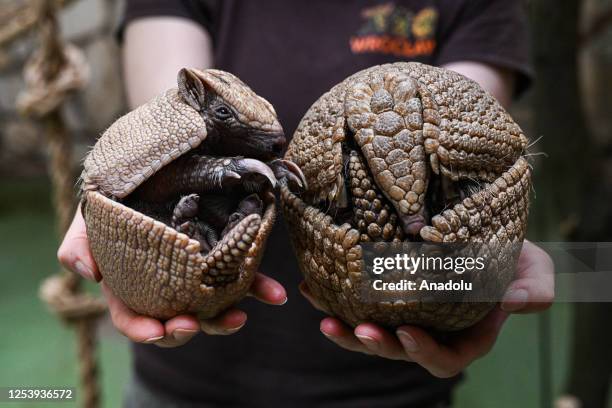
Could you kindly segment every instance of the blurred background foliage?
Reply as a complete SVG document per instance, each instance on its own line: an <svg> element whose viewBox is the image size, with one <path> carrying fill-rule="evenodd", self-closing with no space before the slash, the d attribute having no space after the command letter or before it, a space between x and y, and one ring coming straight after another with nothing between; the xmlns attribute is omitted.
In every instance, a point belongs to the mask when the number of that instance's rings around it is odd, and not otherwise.
<svg viewBox="0 0 612 408"><path fill-rule="evenodd" d="M537 77L533 87L514 104L510 112L535 143L531 148L535 170L535 190L530 222L530 239L537 240L611 241L612 228L612 57L612 0L530 0L525 3L531 18L533 59ZM48 312L38 297L38 288L43 279L59 271L55 256L58 241L51 202L51 187L46 172L47 154L41 125L16 114L15 98L24 85L21 71L37 40L31 30L25 29L18 39L3 43L12 29L25 23L10 17L0 25L0 273L3 278L0 293L0 386L76 386L78 382L74 334ZM514 316L506 325L492 353L471 366L462 385L458 388L456 406L462 408L550 406L552 399L570 390L593 386L587 391L601 399L610 380L610 336L599 332L611 322L592 319L592 306L557 303L546 314L539 316ZM80 167L80 160L99 134L125 110L118 49L113 35L121 14L122 0L71 0L61 12L60 21L64 37L83 50L91 66L91 81L85 90L70 98L62 110L75 144L75 181ZM103 318L98 328L103 407L120 407L123 389L129 380L129 343L114 331L108 319ZM0 20L28 7L26 0L0 0ZM11 407L46 406L42 404L11 403ZM95 284L86 289L96 292Z"/></svg>

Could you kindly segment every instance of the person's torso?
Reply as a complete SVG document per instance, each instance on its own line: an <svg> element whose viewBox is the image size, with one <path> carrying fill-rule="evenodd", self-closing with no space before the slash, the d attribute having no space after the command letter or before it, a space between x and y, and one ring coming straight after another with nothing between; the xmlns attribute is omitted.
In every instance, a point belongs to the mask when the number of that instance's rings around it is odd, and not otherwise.
<svg viewBox="0 0 612 408"><path fill-rule="evenodd" d="M239 305L248 313L247 325L236 334L229 336L198 336L187 345L176 349L162 349L146 345L136 345L136 367L140 376L157 387L193 400L207 400L213 405L274 406L270 401L289 406L424 406L425 402L445 399L454 381L435 379L417 365L401 361L392 361L344 350L326 339L319 330L319 324L324 315L313 308L298 292L297 285L302 280L281 214L269 239L261 267L262 272L280 281L288 291L288 303L281 307L266 305L248 298ZM435 63L439 37L462 2L445 1L442 13L439 1L345 1L337 0L293 1L280 0L250 1L222 0L215 21L215 67L232 72L273 104L289 139L306 110L324 93L347 76L370 66L401 60ZM151 374L165 372L164 379Z"/></svg>

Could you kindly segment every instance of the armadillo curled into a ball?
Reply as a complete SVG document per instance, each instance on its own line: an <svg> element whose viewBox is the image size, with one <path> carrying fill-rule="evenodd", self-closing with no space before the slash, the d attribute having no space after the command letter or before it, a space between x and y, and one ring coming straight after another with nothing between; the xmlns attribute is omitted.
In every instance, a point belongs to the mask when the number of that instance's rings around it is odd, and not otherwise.
<svg viewBox="0 0 612 408"><path fill-rule="evenodd" d="M252 282L275 218L274 196L271 190L282 182L299 187L303 182L303 177L295 165L278 158L287 142L272 105L233 75L219 70L182 69L178 75L178 87L169 90L117 120L99 139L85 160L82 176L82 208L91 250L106 284L129 307L139 313L161 319L166 319L184 313L195 313L201 318L213 317L245 296Z"/></svg>
<svg viewBox="0 0 612 408"><path fill-rule="evenodd" d="M498 102L475 82L457 73L417 63L395 63L369 68L350 76L319 98L304 116L290 143L285 158L301 167L307 182L307 191L296 193L287 185L281 188L282 207L300 267L309 290L322 308L352 325L372 321L392 328L404 324L415 324L439 330L458 330L477 323L494 305L494 301L435 302L408 297L389 301L373 301L365 298L358 288L368 279L364 261L364 247L370 243L399 242L496 244L521 244L526 230L530 185L530 168L524 156L529 140ZM487 270L469 277L499 295L513 279L518 253L513 251L504 265L492 262ZM409 278L418 283L426 277L418 271Z"/></svg>

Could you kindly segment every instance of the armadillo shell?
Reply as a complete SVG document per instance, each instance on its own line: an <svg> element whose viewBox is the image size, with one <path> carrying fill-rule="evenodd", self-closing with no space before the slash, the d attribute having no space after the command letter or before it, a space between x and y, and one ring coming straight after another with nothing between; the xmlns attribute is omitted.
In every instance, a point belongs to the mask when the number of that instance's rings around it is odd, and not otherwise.
<svg viewBox="0 0 612 408"><path fill-rule="evenodd" d="M198 242L158 221L110 199L97 192L88 191L84 193L82 206L91 250L106 284L128 307L138 313L160 319L166 319L185 313L197 314L200 319L213 317L244 297L252 284L268 236L272 228L275 217L274 197L271 193L265 197L266 207L263 217L255 214L246 217L207 254L200 253L200 246ZM224 274L233 278L230 282L223 282Z"/></svg>
<svg viewBox="0 0 612 408"><path fill-rule="evenodd" d="M298 262L308 287L318 304L327 312L354 326L368 321L391 327L413 324L445 331L458 330L475 324L491 309L512 280L519 253L513 249L504 263L474 274L471 280L483 283L491 297L461 299L453 302L423 301L417 298L389 301L366 300L359 289L366 278L362 243L367 242L355 221L351 224L334 220L327 209L350 184L346 179L343 149L355 145L366 161L371 176L367 185L375 185L398 210L402 210L402 201L409 195L418 196L418 205L425 205L426 188L413 181L437 171L455 181L468 178L484 181L485 187L432 217L431 223L419 231L424 242L493 243L514 248L522 243L526 229L531 182L529 164L522 155L528 143L520 128L497 102L474 82L456 73L416 63L397 63L372 67L356 73L327 92L310 108L298 126L285 157L300 166L308 182L308 190L298 196L284 186L281 191L282 207ZM404 241L403 236L396 235L381 242ZM424 278L418 270L412 279L418 283ZM371 236L380 242L380 234Z"/></svg>
<svg viewBox="0 0 612 408"><path fill-rule="evenodd" d="M421 302L417 301L380 302L374 303L364 299L358 288L364 281L364 269L363 251L359 241L360 233L349 224L335 225L331 216L305 202L284 186L281 191L282 209L289 228L292 243L307 285L319 304L331 315L338 317L352 326L367 322L373 322L384 326L395 327L405 324L413 324L444 331L458 330L471 326L480 320L494 307L495 303L479 301L475 302L466 301L453 303ZM513 167L487 188L466 199L444 214L451 219L469 208L470 213L483 213L482 222L477 225L460 222L451 224L454 233L463 228L469 228L472 242L506 242L519 243L523 241L528 208L528 195L530 187L530 176L527 161L521 158ZM497 270L485 269L482 273L490 273L496 276L472 276L472 281L488 282L489 296L500 296L514 277L517 254L513 254L514 259L499 266ZM417 272L414 279L418 287L422 278ZM508 187L502 191L498 188L500 184Z"/></svg>
<svg viewBox="0 0 612 408"><path fill-rule="evenodd" d="M82 189L100 191L107 196L123 198L167 164L196 147L205 141L207 135L206 126L200 114L183 101L175 87L159 95L152 100L121 117L110 126L99 139L85 159L82 177Z"/></svg>

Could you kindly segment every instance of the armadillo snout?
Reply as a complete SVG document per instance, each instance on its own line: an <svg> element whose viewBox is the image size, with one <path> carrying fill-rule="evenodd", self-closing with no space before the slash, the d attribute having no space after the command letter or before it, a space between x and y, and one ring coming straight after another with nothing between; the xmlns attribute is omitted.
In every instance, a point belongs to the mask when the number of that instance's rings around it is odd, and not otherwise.
<svg viewBox="0 0 612 408"><path fill-rule="evenodd" d="M262 131L254 131L250 132L246 142L242 142L250 151L250 157L254 157L266 161L280 158L286 147L286 139L282 129L275 129L277 130L264 132Z"/></svg>

